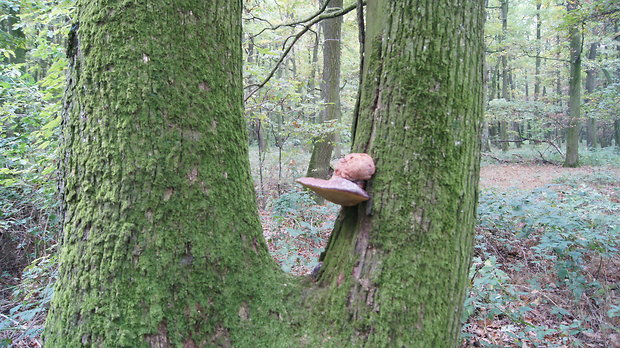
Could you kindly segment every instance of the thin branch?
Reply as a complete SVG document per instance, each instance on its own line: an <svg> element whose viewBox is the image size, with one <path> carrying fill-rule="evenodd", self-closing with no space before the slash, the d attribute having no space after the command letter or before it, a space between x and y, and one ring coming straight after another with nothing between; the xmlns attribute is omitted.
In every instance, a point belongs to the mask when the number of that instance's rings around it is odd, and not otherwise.
<svg viewBox="0 0 620 348"><path fill-rule="evenodd" d="M528 140L526 141L531 141L535 143L546 143L553 147L563 158L565 156L564 155L560 148L551 140L535 139L524 137L519 138L521 139L509 140L497 140L497 142L502 143L518 143Z"/></svg>
<svg viewBox="0 0 620 348"><path fill-rule="evenodd" d="M570 60L563 59L550 57L546 57L537 55L531 55L527 53L523 52L524 55L531 58L538 58L546 60L560 61L561 62L570 63Z"/></svg>
<svg viewBox="0 0 620 348"><path fill-rule="evenodd" d="M334 18L345 15L357 7L357 2L341 10L335 11L331 11L318 16L308 23L304 24L304 28L297 34L296 34L291 43L282 54L274 67L265 79L259 84L253 84L243 87L246 88L257 87L253 90L245 97L244 102L248 100L254 93L267 84L274 75L277 70L281 64L290 52L295 44L304 34L310 30L312 26L324 20ZM363 2L364 6L367 3Z"/></svg>
<svg viewBox="0 0 620 348"><path fill-rule="evenodd" d="M492 158L500 163L508 163L509 161L502 159L499 158L488 153L483 153L485 152L481 153L481 156L486 157Z"/></svg>
<svg viewBox="0 0 620 348"><path fill-rule="evenodd" d="M360 55L359 75L358 84L358 89L356 98L356 102L354 108L352 124L351 129L351 135L352 139L351 143L354 144L355 137L358 119L359 118L361 98L361 93L363 81L362 80L363 76L364 62L365 38L365 25L363 4L363 0L357 0L358 4L357 9L358 35Z"/></svg>
<svg viewBox="0 0 620 348"><path fill-rule="evenodd" d="M285 23L274 26L269 23L271 27L267 28L263 28L260 32L250 37L252 38L256 37L260 35L267 30L276 30L283 27L293 27L311 21L324 12L327 7L329 3L329 1L325 1L325 2L320 9L309 17L305 19L293 22Z"/></svg>
<svg viewBox="0 0 620 348"><path fill-rule="evenodd" d="M243 20L248 21L252 20L253 21L258 21L265 22L271 26L273 26L270 21L267 20L256 16L251 13L248 14L252 17L248 18L243 18ZM254 38L256 36L251 36L251 38Z"/></svg>

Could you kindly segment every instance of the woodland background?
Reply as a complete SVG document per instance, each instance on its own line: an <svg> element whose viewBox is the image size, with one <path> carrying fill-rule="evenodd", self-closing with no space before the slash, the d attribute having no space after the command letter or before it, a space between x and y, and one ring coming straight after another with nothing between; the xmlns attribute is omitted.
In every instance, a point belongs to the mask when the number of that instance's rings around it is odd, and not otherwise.
<svg viewBox="0 0 620 348"><path fill-rule="evenodd" d="M613 0L589 1L567 4L560 1L534 0L489 0L487 6L486 43L486 105L483 139L482 168L475 253L470 272L471 292L465 303L463 346L620 346L620 257L617 250L620 237L620 44L619 24L620 6ZM4 0L0 2L0 309L0 346L38 346L56 275L60 225L56 178L63 91L67 67L65 46L74 13L74 1ZM250 137L250 158L265 236L273 256L285 271L304 276L313 269L329 235L339 208L331 203L317 204L313 197L294 185L294 179L305 175L314 140L335 131L334 159L348 152L352 114L355 105L359 73L358 27L354 12L344 16L341 41L340 119L323 120L321 111L327 106L321 98L322 30L318 23L296 40L305 23L282 25L306 18L320 8L319 1L277 0L247 0L244 4L244 76L246 87L245 113ZM579 168L565 170L567 138L574 115L569 114L571 39L575 31L580 39L581 72L578 138Z"/></svg>

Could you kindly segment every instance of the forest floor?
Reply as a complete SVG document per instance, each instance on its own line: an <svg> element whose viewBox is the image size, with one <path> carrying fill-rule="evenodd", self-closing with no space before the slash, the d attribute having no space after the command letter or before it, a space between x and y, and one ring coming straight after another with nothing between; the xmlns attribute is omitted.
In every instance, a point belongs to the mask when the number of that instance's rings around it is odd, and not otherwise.
<svg viewBox="0 0 620 348"><path fill-rule="evenodd" d="M595 167L587 166L576 168L565 168L553 165L511 164L484 165L480 172L480 185L481 189L490 188L510 188L512 187L529 190L551 184L558 179L566 176L595 174L601 172L613 173L620 178L620 168L616 167Z"/></svg>
<svg viewBox="0 0 620 348"><path fill-rule="evenodd" d="M618 249L620 230L620 166L604 166L571 168L530 164L490 164L482 166L480 176L480 194L474 256L470 272L471 286L465 303L461 347L620 347L620 256ZM320 253L324 248L340 208L330 202L319 206L306 194L291 185L277 184L277 167L272 160L264 172L273 174L265 178L263 189L257 189L264 235L272 255L285 271L302 276L309 274L316 264ZM3 338L12 339L11 347L36 347L43 328L53 282L50 276L56 267L55 254L39 259L27 268L19 285L13 283L3 291L0 281L0 347L4 347ZM287 160L282 168L282 182L293 182L292 178L302 175L303 161ZM0 242L0 256L6 256L1 247L6 245Z"/></svg>
<svg viewBox="0 0 620 348"><path fill-rule="evenodd" d="M600 232L593 228L589 236L580 231L589 229L578 223L592 219L586 212L595 211L611 219L611 228L620 225L612 221L620 209L620 167L598 167L564 168L553 165L529 164L490 164L481 167L480 186L479 224L476 228L476 245L472 270L472 289L465 307L468 317L463 330L463 347L620 347L620 317L606 314L620 305L620 258L616 250L606 254L591 250L592 243L578 243ZM274 204L266 210L261 210L264 232L271 253L285 271L298 275L306 275L310 273L327 241L340 207L331 204L315 205L311 202L302 209L291 209L282 214L274 214ZM556 252L548 237L561 239L567 251L571 250L574 259L568 260ZM293 208L295 195L279 201L281 206ZM559 222L555 224L541 222L549 218ZM302 216L291 212L305 209ZM566 273L563 278L558 271L561 267ZM510 212L523 209L521 215Z"/></svg>

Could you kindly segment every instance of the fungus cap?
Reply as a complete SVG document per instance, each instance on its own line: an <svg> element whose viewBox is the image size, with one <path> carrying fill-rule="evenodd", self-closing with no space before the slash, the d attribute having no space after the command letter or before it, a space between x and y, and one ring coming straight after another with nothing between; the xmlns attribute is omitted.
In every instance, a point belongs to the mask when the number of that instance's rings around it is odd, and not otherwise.
<svg viewBox="0 0 620 348"><path fill-rule="evenodd" d="M354 181L369 180L375 172L375 165L373 159L368 154L362 153L351 153L338 161L335 167L335 175L348 180Z"/></svg>
<svg viewBox="0 0 620 348"><path fill-rule="evenodd" d="M369 199L369 194L356 184L346 179L336 176L334 176L328 180L308 177L301 177L295 181L312 190L325 199L334 203L344 206L354 206Z"/></svg>

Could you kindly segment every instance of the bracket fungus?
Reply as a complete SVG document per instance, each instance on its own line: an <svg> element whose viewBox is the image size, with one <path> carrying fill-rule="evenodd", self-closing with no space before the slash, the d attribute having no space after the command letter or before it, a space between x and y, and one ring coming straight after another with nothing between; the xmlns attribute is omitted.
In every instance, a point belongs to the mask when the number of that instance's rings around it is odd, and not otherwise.
<svg viewBox="0 0 620 348"><path fill-rule="evenodd" d="M354 206L370 198L368 194L363 188L365 181L371 178L375 171L375 167L374 162L369 155L362 153L354 153L345 156L337 162L333 176L329 180L307 177L301 177L295 181L312 190L322 197L334 203L344 206Z"/></svg>

